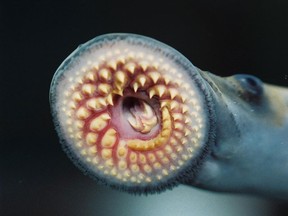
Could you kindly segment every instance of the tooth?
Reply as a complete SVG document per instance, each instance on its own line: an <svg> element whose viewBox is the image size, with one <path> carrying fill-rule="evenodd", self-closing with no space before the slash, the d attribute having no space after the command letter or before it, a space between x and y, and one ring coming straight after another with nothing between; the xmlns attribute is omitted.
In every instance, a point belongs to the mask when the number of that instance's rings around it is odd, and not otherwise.
<svg viewBox="0 0 288 216"><path fill-rule="evenodd" d="M189 141L185 138L183 138L181 142L183 145L187 144L188 142Z"/></svg>
<svg viewBox="0 0 288 216"><path fill-rule="evenodd" d="M135 64L133 63L129 63L125 65L125 69L126 69L132 74L134 74L135 66Z"/></svg>
<svg viewBox="0 0 288 216"><path fill-rule="evenodd" d="M177 90L178 89L173 88L169 88L169 91L168 89L171 99L173 99L179 94Z"/></svg>
<svg viewBox="0 0 288 216"><path fill-rule="evenodd" d="M156 152L157 155L160 159L164 157L164 153L160 150Z"/></svg>
<svg viewBox="0 0 288 216"><path fill-rule="evenodd" d="M134 163L137 161L137 154L133 152L131 152L129 157L131 162Z"/></svg>
<svg viewBox="0 0 288 216"><path fill-rule="evenodd" d="M152 170L150 166L146 164L147 165L143 165L145 166L143 167L146 173L150 173Z"/></svg>
<svg viewBox="0 0 288 216"><path fill-rule="evenodd" d="M143 126L140 121L137 121L134 117L130 116L127 118L127 119L129 123L135 130L140 131L141 130Z"/></svg>
<svg viewBox="0 0 288 216"><path fill-rule="evenodd" d="M111 175L115 177L117 174L117 172L115 168L113 168L110 172Z"/></svg>
<svg viewBox="0 0 288 216"><path fill-rule="evenodd" d="M83 81L81 77L77 77L76 80L77 83L82 84L83 84Z"/></svg>
<svg viewBox="0 0 288 216"><path fill-rule="evenodd" d="M153 153L149 153L148 156L149 161L153 163L153 161L154 163L156 159L154 154Z"/></svg>
<svg viewBox="0 0 288 216"><path fill-rule="evenodd" d="M185 118L185 119L184 123L188 124L189 123L192 121L188 118Z"/></svg>
<svg viewBox="0 0 288 216"><path fill-rule="evenodd" d="M140 154L139 157L140 162L143 164L147 163L146 162L146 158L144 154Z"/></svg>
<svg viewBox="0 0 288 216"><path fill-rule="evenodd" d="M148 75L152 80L154 84L156 84L160 77L160 73L156 72L150 72Z"/></svg>
<svg viewBox="0 0 288 216"><path fill-rule="evenodd" d="M112 105L113 106L114 105L113 101L113 97L112 94L109 94L106 98L106 102L108 105Z"/></svg>
<svg viewBox="0 0 288 216"><path fill-rule="evenodd" d="M166 100L160 102L160 107L162 108L166 106L168 106L169 102Z"/></svg>
<svg viewBox="0 0 288 216"><path fill-rule="evenodd" d="M182 152L183 150L182 146L177 146L176 149L177 152Z"/></svg>
<svg viewBox="0 0 288 216"><path fill-rule="evenodd" d="M104 68L105 69L101 69L99 73L100 78L101 78L105 81L109 81L111 78L111 73L108 69Z"/></svg>
<svg viewBox="0 0 288 216"><path fill-rule="evenodd" d="M76 109L76 105L75 102L71 101L69 103L69 107L73 109Z"/></svg>
<svg viewBox="0 0 288 216"><path fill-rule="evenodd" d="M174 134L175 137L179 139L183 138L182 137L182 133L181 133L177 131L175 131Z"/></svg>
<svg viewBox="0 0 288 216"><path fill-rule="evenodd" d="M167 170L165 169L163 170L162 171L163 175L167 175L166 176L169 174Z"/></svg>
<svg viewBox="0 0 288 216"><path fill-rule="evenodd" d="M136 177L132 176L131 178L131 182L134 182L132 183L136 182Z"/></svg>
<svg viewBox="0 0 288 216"><path fill-rule="evenodd" d="M147 63L149 62L143 61L139 63L140 67L144 70L142 71L146 71L147 68L149 64Z"/></svg>
<svg viewBox="0 0 288 216"><path fill-rule="evenodd" d="M193 132L198 132L199 130L200 129L196 126L195 126L192 128Z"/></svg>
<svg viewBox="0 0 288 216"><path fill-rule="evenodd" d="M105 56L104 55L100 55L102 56L99 56L98 60L99 58L99 62L100 60L101 62L106 60Z"/></svg>
<svg viewBox="0 0 288 216"><path fill-rule="evenodd" d="M151 99L156 93L156 92L152 87L149 91L149 98Z"/></svg>
<svg viewBox="0 0 288 216"><path fill-rule="evenodd" d="M176 122L174 128L175 126L175 129L183 130L183 125L182 124L177 122L177 124Z"/></svg>
<svg viewBox="0 0 288 216"><path fill-rule="evenodd" d="M79 119L86 119L90 114L90 113L86 108L82 107L80 107L77 112L76 115Z"/></svg>
<svg viewBox="0 0 288 216"><path fill-rule="evenodd" d="M114 165L112 158L111 158L105 162L105 165L110 168L112 168ZM108 173L107 172L107 174L108 174Z"/></svg>
<svg viewBox="0 0 288 216"><path fill-rule="evenodd" d="M127 167L127 163L124 161L119 161L118 165L120 170L125 170Z"/></svg>
<svg viewBox="0 0 288 216"><path fill-rule="evenodd" d="M115 60L112 60L108 62L108 66L112 68L114 70L116 70L117 66L117 64Z"/></svg>
<svg viewBox="0 0 288 216"><path fill-rule="evenodd" d="M168 164L169 163L169 159L166 157L165 156L162 160L162 161L164 164Z"/></svg>
<svg viewBox="0 0 288 216"><path fill-rule="evenodd" d="M169 145L165 147L166 154L167 153L169 154L173 152L172 151L171 145L170 147Z"/></svg>
<svg viewBox="0 0 288 216"><path fill-rule="evenodd" d="M177 159L177 155L174 153L173 153L169 156L174 160L176 160Z"/></svg>
<svg viewBox="0 0 288 216"><path fill-rule="evenodd" d="M182 108L182 113L186 113L189 109L187 105L183 105Z"/></svg>
<svg viewBox="0 0 288 216"><path fill-rule="evenodd" d="M133 88L134 92L138 92L137 91L139 87L139 84L135 82L133 85Z"/></svg>
<svg viewBox="0 0 288 216"><path fill-rule="evenodd" d="M110 85L105 83L101 83L100 85L99 83L98 89L99 93L104 95L108 94L111 90L111 86Z"/></svg>
<svg viewBox="0 0 288 216"><path fill-rule="evenodd" d="M158 162L157 162L153 164L153 167L156 169L160 169L162 167L160 163Z"/></svg>
<svg viewBox="0 0 288 216"><path fill-rule="evenodd" d="M88 155L87 154L87 150L86 149L82 149L80 153L82 156Z"/></svg>
<svg viewBox="0 0 288 216"><path fill-rule="evenodd" d="M169 137L170 135L170 130L168 129L164 129L161 133L162 136L165 137Z"/></svg>
<svg viewBox="0 0 288 216"><path fill-rule="evenodd" d="M165 84L167 85L171 82L172 78L170 76L166 75L163 76Z"/></svg>
<svg viewBox="0 0 288 216"><path fill-rule="evenodd" d="M95 146L93 146L89 148L89 151L90 155L93 155L97 153L97 147Z"/></svg>
<svg viewBox="0 0 288 216"><path fill-rule="evenodd" d="M185 129L185 136L187 136L191 135L191 132L187 129Z"/></svg>
<svg viewBox="0 0 288 216"><path fill-rule="evenodd" d="M178 102L177 102L173 100L174 101L171 101L170 105L170 109L173 110L178 108L179 106Z"/></svg>
<svg viewBox="0 0 288 216"><path fill-rule="evenodd" d="M135 164L134 163L131 167L132 171L134 172L138 172L139 170L139 166Z"/></svg>
<svg viewBox="0 0 288 216"><path fill-rule="evenodd" d="M80 92L75 92L74 94L73 92L72 99L77 102L81 101L83 97L82 96Z"/></svg>
<svg viewBox="0 0 288 216"><path fill-rule="evenodd" d="M90 129L94 131L100 131L104 129L108 124L108 120L111 118L108 113L104 113L100 115L92 120L90 124Z"/></svg>
<svg viewBox="0 0 288 216"><path fill-rule="evenodd" d="M149 177L148 176L145 180L146 182L151 183L152 181L153 180Z"/></svg>
<svg viewBox="0 0 288 216"><path fill-rule="evenodd" d="M120 147L117 152L118 155L121 159L121 157L125 157L127 153L127 151L124 147Z"/></svg>
<svg viewBox="0 0 288 216"><path fill-rule="evenodd" d="M110 149L103 149L101 153L102 158L106 160L110 159L112 156L112 150Z"/></svg>
<svg viewBox="0 0 288 216"><path fill-rule="evenodd" d="M116 131L112 128L111 128L107 130L103 137L101 141L101 145L104 147L109 148L113 147L116 142L117 137L116 136Z"/></svg>
<svg viewBox="0 0 288 216"><path fill-rule="evenodd" d="M164 64L162 67L162 69L166 71L170 69L170 65L168 64Z"/></svg>
<svg viewBox="0 0 288 216"><path fill-rule="evenodd" d="M117 95L123 96L123 89L121 88L119 89L115 89L114 88L113 93Z"/></svg>
<svg viewBox="0 0 288 216"><path fill-rule="evenodd" d="M119 62L123 64L125 63L125 57L124 56L120 56L117 58L117 62Z"/></svg>
<svg viewBox="0 0 288 216"><path fill-rule="evenodd" d="M82 87L82 92L86 94L91 95L93 94L95 90L95 86L90 84L84 84Z"/></svg>
<svg viewBox="0 0 288 216"><path fill-rule="evenodd" d="M140 83L142 87L145 85L146 81L147 80L145 75L139 75L137 78L138 82Z"/></svg>
<svg viewBox="0 0 288 216"><path fill-rule="evenodd" d="M130 51L127 56L129 56L127 57L131 59L135 58L135 53L132 51Z"/></svg>
<svg viewBox="0 0 288 216"><path fill-rule="evenodd" d="M176 144L177 146L177 142L175 138L171 138L170 143L175 146Z"/></svg>
<svg viewBox="0 0 288 216"><path fill-rule="evenodd" d="M98 110L106 106L107 105L105 99L101 97L96 97L98 98L93 98L87 101L87 104L88 108L96 110Z"/></svg>
<svg viewBox="0 0 288 216"><path fill-rule="evenodd" d="M161 97L164 95L164 94L166 90L165 86L161 85L158 85L154 88L156 88L156 91L160 98Z"/></svg>
<svg viewBox="0 0 288 216"><path fill-rule="evenodd" d="M96 165L99 163L99 158L94 156L93 160L92 158L92 163Z"/></svg>
<svg viewBox="0 0 288 216"><path fill-rule="evenodd" d="M92 72L88 72L85 77L87 80L94 81L96 80L95 74L91 71Z"/></svg>
<svg viewBox="0 0 288 216"><path fill-rule="evenodd" d="M181 94L181 99L183 103L186 101L187 101L188 97L187 95L183 94L182 96Z"/></svg>
<svg viewBox="0 0 288 216"><path fill-rule="evenodd" d="M84 144L80 141L81 142L77 142L76 145L77 148L81 148L83 145Z"/></svg>
<svg viewBox="0 0 288 216"><path fill-rule="evenodd" d="M88 145L92 145L96 143L98 136L97 134L90 132L86 135L86 142Z"/></svg>
<svg viewBox="0 0 288 216"><path fill-rule="evenodd" d="M182 121L183 119L183 115L179 113L173 113L172 116L174 120L174 121L178 120ZM186 122L185 121L185 123L186 123Z"/></svg>
<svg viewBox="0 0 288 216"><path fill-rule="evenodd" d="M120 86L124 86L125 85L127 81L127 77L125 73L122 71L117 71L115 74L115 76L116 82L120 84Z"/></svg>

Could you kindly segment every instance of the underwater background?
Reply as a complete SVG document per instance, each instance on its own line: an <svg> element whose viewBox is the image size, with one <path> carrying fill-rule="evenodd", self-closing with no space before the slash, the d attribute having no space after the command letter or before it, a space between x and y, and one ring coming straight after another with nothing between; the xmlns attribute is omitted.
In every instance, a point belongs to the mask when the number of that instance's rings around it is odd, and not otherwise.
<svg viewBox="0 0 288 216"><path fill-rule="evenodd" d="M62 150L51 118L49 102L49 88L52 77L57 68L68 55L81 44L101 34L117 32L135 33L152 37L173 47L182 53L196 66L220 76L227 76L239 73L247 73L255 75L265 82L288 87L288 72L287 68L288 50L288 1L244 1L238 0L226 1L172 1L168 2L128 1L31 1L15 1L0 2L1 75L0 80L0 209L0 215L74 215L127 216L131 215L146 216L162 215L166 216L175 215L219 215L223 216L252 215L288 215L287 203L242 195L229 195L200 190L185 186L181 186L160 194L145 196L135 196L114 190L100 185L79 171L70 161Z"/></svg>

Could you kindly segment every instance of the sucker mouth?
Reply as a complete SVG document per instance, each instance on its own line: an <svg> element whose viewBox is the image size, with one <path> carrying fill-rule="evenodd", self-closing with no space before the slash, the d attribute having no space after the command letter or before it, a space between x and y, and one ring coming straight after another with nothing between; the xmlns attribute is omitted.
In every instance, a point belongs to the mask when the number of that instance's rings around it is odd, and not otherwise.
<svg viewBox="0 0 288 216"><path fill-rule="evenodd" d="M204 112L203 103L196 85L191 85L191 78L173 60L158 52L151 50L144 46L120 40L118 46L117 42L105 44L95 50L96 55L90 56L82 62L83 56L79 55L81 67L72 66L61 68L58 76L54 77L54 83L56 90L52 99L54 108L60 128L60 135L64 136L65 144L85 168L97 178L107 181L115 186L122 185L129 187L140 186L155 186L159 183L166 182L174 178L188 166L190 161L198 157L203 147L206 133L206 117Z"/></svg>

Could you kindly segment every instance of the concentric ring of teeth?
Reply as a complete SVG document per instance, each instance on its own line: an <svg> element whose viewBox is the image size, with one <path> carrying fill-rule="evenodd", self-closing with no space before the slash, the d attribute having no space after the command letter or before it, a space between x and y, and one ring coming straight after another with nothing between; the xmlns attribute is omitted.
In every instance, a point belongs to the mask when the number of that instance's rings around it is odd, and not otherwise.
<svg viewBox="0 0 288 216"><path fill-rule="evenodd" d="M202 144L203 132L202 112L199 100L195 95L195 89L189 85L181 73L174 67L167 64L167 60L156 58L153 54L126 49L122 50L117 50L108 51L92 61L87 63L85 67L75 73L76 77L69 77L67 89L63 94L61 109L61 114L66 122L61 125L64 129L65 135L69 137L70 142L74 144L73 148L76 152L95 172L99 176L106 176L115 181L126 182L133 185L156 183L175 175L177 171L183 167L187 161L191 159ZM113 122L114 117L122 114L118 112L126 112L127 122L130 130L136 131L130 137L124 136L125 127L121 129L121 119ZM131 95L138 100L136 105L127 110L114 108L121 106L127 95Z"/></svg>

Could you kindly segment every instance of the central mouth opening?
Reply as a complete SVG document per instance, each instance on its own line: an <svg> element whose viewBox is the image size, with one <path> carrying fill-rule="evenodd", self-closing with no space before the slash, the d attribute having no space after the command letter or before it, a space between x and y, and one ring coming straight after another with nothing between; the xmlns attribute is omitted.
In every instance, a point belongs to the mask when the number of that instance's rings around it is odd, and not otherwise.
<svg viewBox="0 0 288 216"><path fill-rule="evenodd" d="M132 128L134 130L143 134L147 134L157 125L158 121L156 114L151 105L146 102L145 101L135 97L126 97L123 102L122 108L123 110L124 115L126 116L127 120Z"/></svg>
<svg viewBox="0 0 288 216"><path fill-rule="evenodd" d="M113 125L118 129L120 134L122 138L131 139L136 139L149 140L155 137L159 132L161 128L160 120L161 120L159 105L154 99L145 98L145 96L141 97L138 93L137 97L132 95L121 98L119 104L115 106L115 110L114 108L111 113L119 116L115 116L117 120L113 121ZM117 114L117 111L120 111L120 113Z"/></svg>

